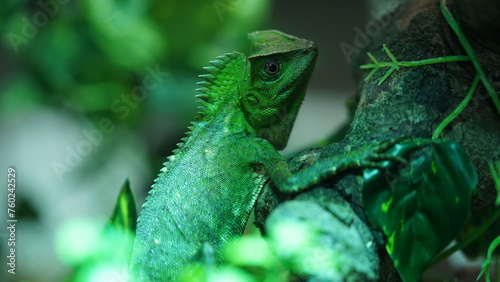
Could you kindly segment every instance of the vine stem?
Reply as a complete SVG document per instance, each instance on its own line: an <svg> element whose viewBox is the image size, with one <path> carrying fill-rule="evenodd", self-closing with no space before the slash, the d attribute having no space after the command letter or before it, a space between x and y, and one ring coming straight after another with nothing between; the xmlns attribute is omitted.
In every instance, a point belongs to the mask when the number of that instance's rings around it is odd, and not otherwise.
<svg viewBox="0 0 500 282"><path fill-rule="evenodd" d="M447 125L461 113L465 108L471 99L476 89L479 82L480 78L478 74L476 74L476 75L473 82L470 87L466 96L457 107L457 108L450 113L437 127L434 132L432 136L432 140L436 140Z"/></svg>
<svg viewBox="0 0 500 282"><path fill-rule="evenodd" d="M490 267L493 254L494 251L497 246L500 245L500 235L494 239L494 240L489 247L486 260L483 262L482 266L482 270L478 276L476 280L477 282L481 276L485 275L485 278L487 282L491 282L490 275ZM496 259L497 264L496 268L498 272L498 261L500 261L500 260ZM496 276L499 277L497 272Z"/></svg>
<svg viewBox="0 0 500 282"><path fill-rule="evenodd" d="M470 61L469 56L447 56L421 60L415 61L409 61L399 62L385 44L383 44L383 49L388 57L391 59L391 62L379 62L369 51L367 54L373 63L359 66L362 69L367 69L371 68L373 69L365 79L367 81L382 67L391 67L386 72L382 78L380 78L377 85L381 85L394 71L399 70L400 67L410 67L427 65L441 63L460 61Z"/></svg>
<svg viewBox="0 0 500 282"><path fill-rule="evenodd" d="M397 65L406 67L415 66L419 66L432 64L448 62L463 61L470 61L470 58L467 56L448 56L444 57L440 57L434 58L415 61L409 61L397 62ZM377 62L379 63L369 64L365 64L360 66L361 69L366 69L378 67L391 67L395 65L395 63L393 62Z"/></svg>
<svg viewBox="0 0 500 282"><path fill-rule="evenodd" d="M472 47L467 39L465 35L461 30L458 24L451 13L446 6L446 0L441 0L440 5L441 11L448 23L457 36L460 43L465 50L467 54L470 58L473 65L476 71L479 75L481 81L495 105L499 114L500 114L500 100L497 93L493 87L488 80L482 67Z"/></svg>

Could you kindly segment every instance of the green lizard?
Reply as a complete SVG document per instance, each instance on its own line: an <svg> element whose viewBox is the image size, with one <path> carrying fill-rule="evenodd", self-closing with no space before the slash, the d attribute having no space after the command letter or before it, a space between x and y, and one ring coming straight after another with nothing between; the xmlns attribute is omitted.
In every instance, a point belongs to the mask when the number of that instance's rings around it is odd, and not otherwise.
<svg viewBox="0 0 500 282"><path fill-rule="evenodd" d="M210 63L214 66L204 68L209 72L200 76L206 80L199 84L202 113L178 149L168 159L156 180L139 216L131 264L137 280L165 281L174 279L184 265L194 260L206 242L216 251L228 241L241 234L256 200L268 177L283 192L297 192L310 187L326 177L344 169L359 167L377 167L376 160L391 158L380 153L387 148L387 143L368 150L359 150L340 158L328 159L292 175L287 163L277 151L285 147L294 121L301 103L317 57L317 48L313 42L272 30L250 33L249 38L253 47L253 53L248 57L238 52L229 53ZM215 256L219 263L222 259L216 252Z"/></svg>

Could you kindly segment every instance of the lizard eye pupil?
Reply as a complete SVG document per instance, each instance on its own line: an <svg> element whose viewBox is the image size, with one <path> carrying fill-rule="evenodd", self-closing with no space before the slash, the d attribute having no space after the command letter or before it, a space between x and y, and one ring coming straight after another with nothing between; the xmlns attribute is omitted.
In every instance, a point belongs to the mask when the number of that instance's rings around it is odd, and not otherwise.
<svg viewBox="0 0 500 282"><path fill-rule="evenodd" d="M270 60L265 63L264 68L265 73L269 75L275 75L279 72L280 68L280 65L278 61L276 60Z"/></svg>

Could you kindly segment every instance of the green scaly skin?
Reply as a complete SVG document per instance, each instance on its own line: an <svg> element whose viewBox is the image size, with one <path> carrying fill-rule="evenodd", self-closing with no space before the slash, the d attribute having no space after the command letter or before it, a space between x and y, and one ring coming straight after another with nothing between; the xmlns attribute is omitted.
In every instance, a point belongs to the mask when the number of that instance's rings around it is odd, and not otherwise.
<svg viewBox="0 0 500 282"><path fill-rule="evenodd" d="M317 53L316 47L312 42L297 38L276 31L255 32L249 35L255 52L249 57L237 52L229 53L211 62L214 67L207 67L208 74L200 76L206 80L200 84L202 114L191 129L188 137L165 165L155 182L138 219L137 235L133 251L131 265L139 280L172 281L183 266L194 259L204 243L209 243L216 251L232 238L241 234L258 195L266 179L265 172L278 161L284 162L276 150L285 147L299 107L302 102L308 80L313 69Z"/></svg>
<svg viewBox="0 0 500 282"><path fill-rule="evenodd" d="M229 53L211 62L212 67L205 67L209 74L201 75L205 80L199 83L202 113L183 142L165 164L154 184L139 216L131 263L131 267L137 281L173 281L184 265L196 260L205 244L209 244L216 251L231 239L242 234L244 227L261 189L269 177L282 192L296 192L309 188L326 177L344 169L366 166L373 167L378 165L372 161L388 158L377 153L386 149L388 145L374 147L370 150L361 150L356 154L329 159L292 175L285 160L277 151L285 147L304 94L317 57L317 49L313 42L270 30L252 33L249 38L253 46L253 52L249 57L237 52ZM223 259L216 253L217 262Z"/></svg>

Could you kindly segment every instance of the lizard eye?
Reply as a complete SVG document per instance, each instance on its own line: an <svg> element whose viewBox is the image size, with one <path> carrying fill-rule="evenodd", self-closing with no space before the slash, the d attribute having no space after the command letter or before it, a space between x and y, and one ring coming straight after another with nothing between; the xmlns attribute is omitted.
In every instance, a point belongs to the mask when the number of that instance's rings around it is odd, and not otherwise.
<svg viewBox="0 0 500 282"><path fill-rule="evenodd" d="M264 68L265 73L269 75L275 75L279 72L280 68L280 65L278 61L276 60L270 60L265 63Z"/></svg>

